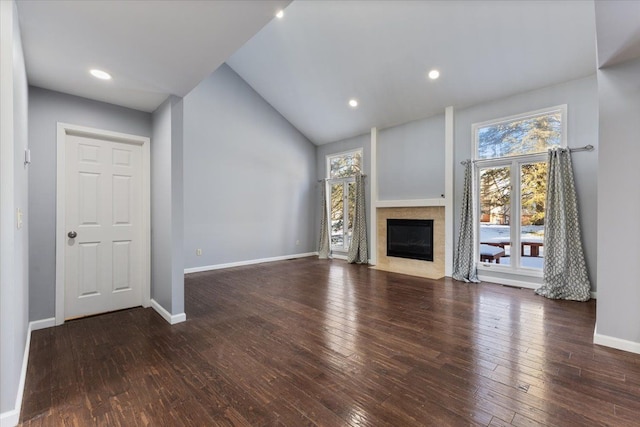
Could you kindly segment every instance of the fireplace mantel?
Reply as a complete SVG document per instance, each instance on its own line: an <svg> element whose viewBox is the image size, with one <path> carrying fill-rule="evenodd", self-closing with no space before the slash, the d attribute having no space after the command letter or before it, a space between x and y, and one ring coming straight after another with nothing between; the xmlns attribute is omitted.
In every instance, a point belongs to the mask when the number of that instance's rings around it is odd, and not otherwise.
<svg viewBox="0 0 640 427"><path fill-rule="evenodd" d="M445 206L445 198L433 198L429 199L419 199L397 200L378 200L375 204L375 208L383 208L406 207L424 207L441 206Z"/></svg>

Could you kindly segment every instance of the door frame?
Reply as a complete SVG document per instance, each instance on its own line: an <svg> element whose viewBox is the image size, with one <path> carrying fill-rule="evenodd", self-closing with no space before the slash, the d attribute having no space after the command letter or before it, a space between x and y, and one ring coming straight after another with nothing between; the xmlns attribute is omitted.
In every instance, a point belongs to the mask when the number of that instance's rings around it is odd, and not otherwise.
<svg viewBox="0 0 640 427"><path fill-rule="evenodd" d="M56 263L55 324L60 325L64 323L65 315L65 237L66 233L65 224L65 203L66 199L65 182L66 170L65 149L66 135L83 136L139 145L142 149L142 218L143 240L142 244L144 261L142 279L142 304L145 308L150 306L150 192L150 138L146 137L110 131L94 128L58 122L57 127L57 169L56 192Z"/></svg>

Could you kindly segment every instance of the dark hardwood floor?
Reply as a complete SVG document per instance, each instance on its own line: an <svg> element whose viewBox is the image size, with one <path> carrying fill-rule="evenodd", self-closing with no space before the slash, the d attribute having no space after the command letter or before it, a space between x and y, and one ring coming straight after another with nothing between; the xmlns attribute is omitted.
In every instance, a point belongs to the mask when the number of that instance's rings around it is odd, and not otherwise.
<svg viewBox="0 0 640 427"><path fill-rule="evenodd" d="M151 309L134 309L73 321L62 326L34 332L21 417L23 426L93 425L214 426L304 426L308 425L343 426L553 425L557 426L640 425L640 356L592 344L596 304L548 300L523 290L488 284L472 285L446 280L435 281L373 270L364 266L307 258L187 275L185 287L187 322L171 327Z"/></svg>

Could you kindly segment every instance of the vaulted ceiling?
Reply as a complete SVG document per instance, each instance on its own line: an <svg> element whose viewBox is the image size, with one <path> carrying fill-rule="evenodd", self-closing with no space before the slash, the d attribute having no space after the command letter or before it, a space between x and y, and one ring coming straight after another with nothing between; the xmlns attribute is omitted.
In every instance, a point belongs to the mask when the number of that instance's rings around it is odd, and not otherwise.
<svg viewBox="0 0 640 427"><path fill-rule="evenodd" d="M373 126L382 128L442 113L448 105L460 108L590 75L596 72L596 14L604 35L597 45L600 66L640 56L639 2L578 0L464 1L405 1L397 0L319 1L295 0L209 1L58 1L17 1L29 82L33 85L151 112L170 94L183 96L225 61L291 123L317 145L365 133ZM94 67L108 71L115 77L106 84L89 76L87 70ZM425 74L434 67L442 73L438 80L429 80ZM353 97L360 101L357 109L350 108L346 103ZM276 11L286 7L283 19L273 18Z"/></svg>
<svg viewBox="0 0 640 427"><path fill-rule="evenodd" d="M464 107L593 74L596 69L595 22L593 1L378 1L295 1L287 9L283 19L272 21L228 60L229 65L286 118L315 143L321 144L364 133L372 126L385 127L441 113L448 106ZM439 69L442 77L431 82L426 75L431 68ZM346 103L352 97L358 99L359 107L354 111Z"/></svg>
<svg viewBox="0 0 640 427"><path fill-rule="evenodd" d="M145 111L153 111L170 95L184 96L273 18L276 12L289 4L291 0L213 1L172 1L152 0L136 1L114 0L66 0L17 0L17 4L29 83L41 87ZM87 72L92 68L102 69L114 76L111 81L98 81Z"/></svg>

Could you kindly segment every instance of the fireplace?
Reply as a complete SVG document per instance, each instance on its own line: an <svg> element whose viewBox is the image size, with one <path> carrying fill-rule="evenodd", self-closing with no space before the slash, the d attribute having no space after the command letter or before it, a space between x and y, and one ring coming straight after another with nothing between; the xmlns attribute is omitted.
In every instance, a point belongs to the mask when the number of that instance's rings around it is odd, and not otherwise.
<svg viewBox="0 0 640 427"><path fill-rule="evenodd" d="M434 221L431 219L387 219L387 256L429 261L433 261L433 225Z"/></svg>

